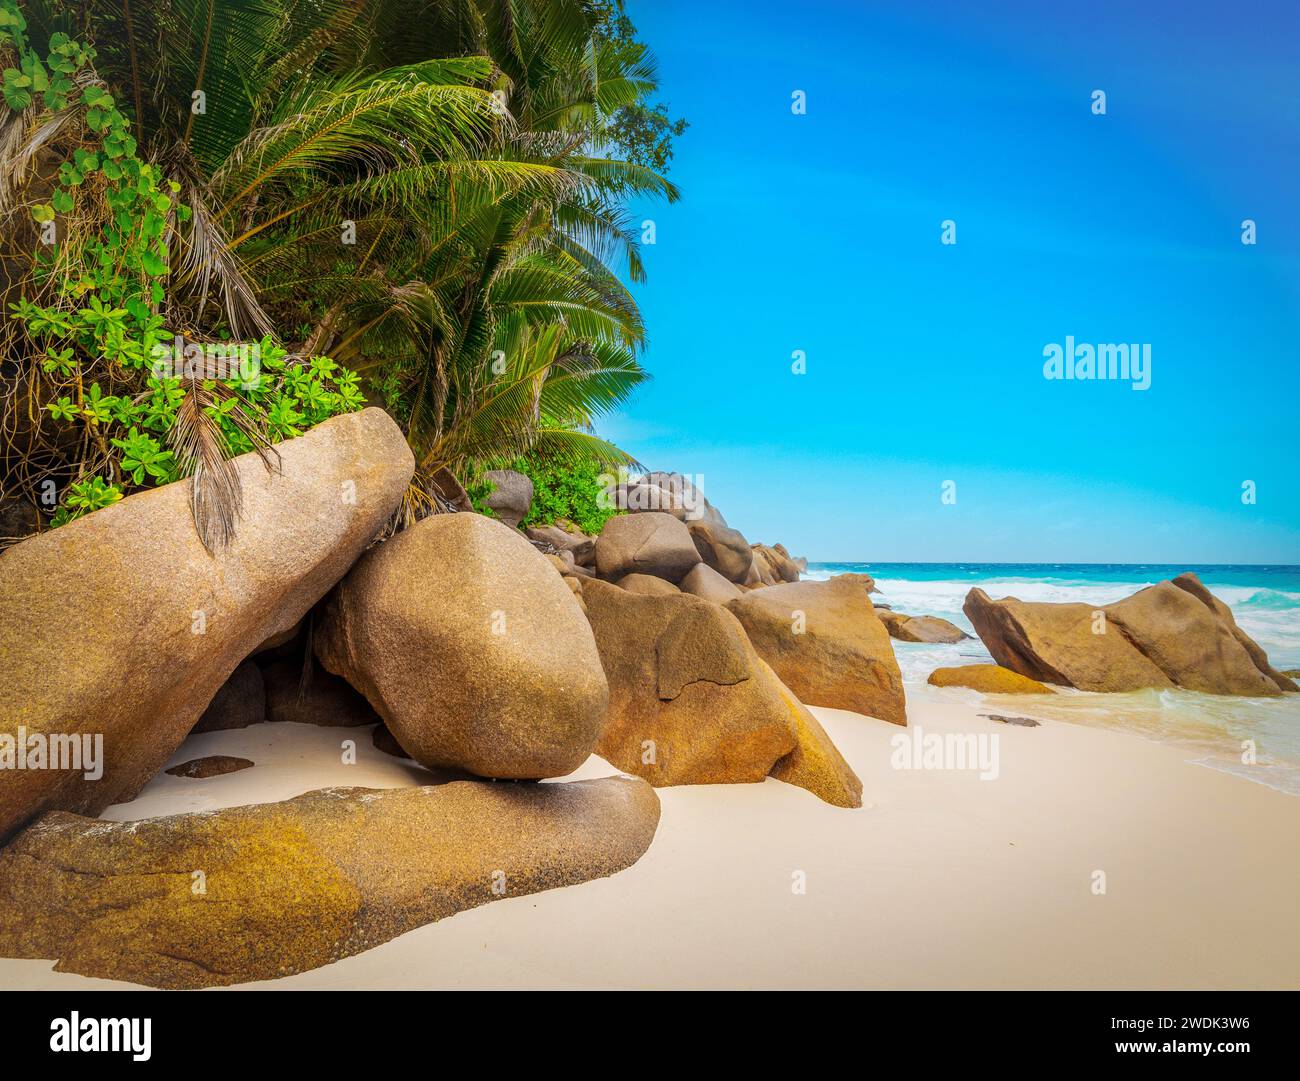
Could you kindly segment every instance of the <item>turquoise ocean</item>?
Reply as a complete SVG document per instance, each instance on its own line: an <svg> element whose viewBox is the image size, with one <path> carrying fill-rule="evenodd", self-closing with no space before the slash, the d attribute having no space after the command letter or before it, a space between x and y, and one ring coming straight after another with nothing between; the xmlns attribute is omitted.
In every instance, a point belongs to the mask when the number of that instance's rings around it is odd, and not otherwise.
<svg viewBox="0 0 1300 1081"><path fill-rule="evenodd" d="M961 607L969 589L977 585L995 599L1013 596L1025 601L1076 602L1099 605L1121 599L1143 587L1191 570L1231 609L1239 625L1264 648L1276 669L1300 669L1300 566L1252 566L1206 565L810 563L807 578L822 579L846 572L868 572L879 589L873 600L910 615L938 615L975 634ZM1153 689L1119 694L1101 694L1067 690L1047 698L999 698L995 705L1004 713L1013 702L1018 715L1110 728L1187 748L1198 762L1300 796L1300 693L1271 698L1216 696L1189 691ZM893 642L906 685L923 684L934 667L991 662L992 658L977 637L952 645ZM1258 760L1252 765L1242 764L1242 742L1253 739ZM943 693L984 701L974 691L952 690Z"/></svg>

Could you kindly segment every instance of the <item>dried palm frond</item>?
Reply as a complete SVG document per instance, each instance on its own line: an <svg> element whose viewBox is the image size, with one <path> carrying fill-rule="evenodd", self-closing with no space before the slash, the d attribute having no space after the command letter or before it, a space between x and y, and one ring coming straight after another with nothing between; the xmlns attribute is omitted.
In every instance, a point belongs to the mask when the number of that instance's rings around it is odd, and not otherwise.
<svg viewBox="0 0 1300 1081"><path fill-rule="evenodd" d="M187 148L178 147L173 150L173 170L182 176L182 198L192 213L184 235L176 282L198 297L197 312L201 319L214 278L221 294L221 313L235 338L260 338L273 333L273 324L263 309L255 290L248 280L242 262L229 245L221 225L211 211L211 193L198 175L196 164L189 158Z"/></svg>
<svg viewBox="0 0 1300 1081"><path fill-rule="evenodd" d="M226 454L226 442L219 424L208 410L222 400L239 395L223 383L189 377L184 380L186 392L168 434L168 441L181 475L192 477L191 507L193 520L200 539L211 555L227 546L233 538L242 509L242 487L236 465ZM272 470L271 455L279 456L244 408L242 400L222 413L252 444L268 470Z"/></svg>
<svg viewBox="0 0 1300 1081"><path fill-rule="evenodd" d="M423 519L436 514L454 513L473 509L469 497L461 483L450 470L444 467L429 473L416 470L400 502L377 537L376 542L386 540Z"/></svg>
<svg viewBox="0 0 1300 1081"><path fill-rule="evenodd" d="M27 181L29 170L41 151L57 141L83 113L82 107L73 105L50 113L29 135L28 129L37 113L35 108L8 113L0 126L0 220L4 220L14 209L13 198ZM78 72L75 82L78 88L83 90L91 84L102 85L101 81L91 72Z"/></svg>

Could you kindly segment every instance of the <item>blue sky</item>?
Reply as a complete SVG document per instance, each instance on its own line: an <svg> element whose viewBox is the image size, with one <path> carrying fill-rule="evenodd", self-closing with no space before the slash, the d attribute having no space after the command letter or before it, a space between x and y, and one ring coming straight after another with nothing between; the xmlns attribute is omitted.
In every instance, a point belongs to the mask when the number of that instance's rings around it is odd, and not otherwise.
<svg viewBox="0 0 1300 1081"><path fill-rule="evenodd" d="M636 289L650 333L644 360L655 380L599 429L653 467L703 475L706 494L751 540L780 541L815 560L1300 563L1300 326L1300 12L1287 3L1179 4L1173 16L1112 2L1077 5L725 0L629 0L629 12L659 57L663 98L690 122L671 169L684 200L635 208L656 223L656 244L644 250L650 281ZM1044 379L1043 347L1075 341L1151 343L1152 386ZM1241 244L1242 219L1258 222L1258 244ZM944 219L956 221L957 244L939 243ZM792 91L806 91L807 115L791 114ZM1092 114L1093 90L1106 91L1107 115ZM791 374L793 351L806 352L807 374ZM1241 501L1245 480L1256 483L1256 504ZM947 480L955 481L956 503L940 501Z"/></svg>

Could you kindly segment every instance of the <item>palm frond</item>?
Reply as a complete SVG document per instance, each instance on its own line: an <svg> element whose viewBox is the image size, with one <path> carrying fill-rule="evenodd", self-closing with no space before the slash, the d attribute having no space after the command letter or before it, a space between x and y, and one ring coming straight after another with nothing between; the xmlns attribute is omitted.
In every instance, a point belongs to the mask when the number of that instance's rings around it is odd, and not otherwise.
<svg viewBox="0 0 1300 1081"><path fill-rule="evenodd" d="M191 477L191 512L198 536L210 554L216 554L233 540L243 504L242 487L237 468L226 452L226 439L211 411L221 398L236 394L223 384L190 377L184 380L185 393L167 435L167 442L181 475ZM241 403L223 413L252 444L269 471L272 467L270 459L279 457Z"/></svg>

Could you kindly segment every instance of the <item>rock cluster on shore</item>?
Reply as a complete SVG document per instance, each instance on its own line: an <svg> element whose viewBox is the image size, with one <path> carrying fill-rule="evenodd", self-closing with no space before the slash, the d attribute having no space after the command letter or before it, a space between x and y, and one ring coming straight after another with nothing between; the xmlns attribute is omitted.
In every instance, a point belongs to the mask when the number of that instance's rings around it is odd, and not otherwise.
<svg viewBox="0 0 1300 1081"><path fill-rule="evenodd" d="M996 661L1004 667L1041 682L1092 691L1126 691L1147 688L1177 687L1219 695L1274 696L1297 689L1295 682L1269 665L1263 650L1237 626L1229 608L1211 594L1194 574L1187 573L1141 590L1124 600L1098 607L1077 603L1022 602L1012 597L994 601L980 588L970 590L963 609Z"/></svg>
<svg viewBox="0 0 1300 1081"><path fill-rule="evenodd" d="M400 430L382 410L368 409L331 420L277 448L278 464L269 472L255 453L237 458L247 525L221 554L210 555L198 538L191 519L189 481L152 489L11 547L0 560L0 726L42 736L103 735L104 776L91 782L74 770L17 770L4 773L0 786L0 840L45 808L96 814L112 804L131 799L164 765L240 662L268 638L293 626L341 578L379 530L402 496L415 464Z"/></svg>
<svg viewBox="0 0 1300 1081"><path fill-rule="evenodd" d="M872 584L866 576L847 574L822 582L790 582L754 591L726 604L743 626L754 646L796 696L804 703L854 711L899 724L907 723L902 679L888 633L867 596Z"/></svg>
<svg viewBox="0 0 1300 1081"><path fill-rule="evenodd" d="M610 683L610 710L596 751L608 761L657 785L756 782L771 774L812 791L827 802L846 807L860 806L861 784L813 718L760 657L735 617L720 605L685 594L665 596L636 595L614 585L594 581L584 588L587 609ZM815 760L824 766L793 769L792 755L803 761Z"/></svg>
<svg viewBox="0 0 1300 1081"><path fill-rule="evenodd" d="M0 561L0 743L102 741L102 768L5 769L0 775L0 954L57 958L60 969L163 986L194 987L272 977L323 964L474 904L612 873L634 862L650 843L659 812L652 784L760 781L775 776L841 808L861 806L861 784L814 717L782 682L740 623L726 606L799 571L782 547L752 546L711 507L698 519L685 506L617 516L594 538L564 522L520 531L532 497L531 482L502 476L491 519L471 512L436 514L376 543L412 476L413 458L399 430L380 409L336 418L279 447L272 471L253 454L234 461L244 484L245 512L234 543L212 554L197 541L189 514L189 481L153 490L14 546ZM289 800L137 822L105 823L88 816L133 798L192 732L218 732L268 721L373 728L375 744L427 767L426 785L398 791L324 789ZM257 766L248 759L209 754L169 769L188 784ZM532 785L570 773L596 751L638 778ZM878 627L864 592L856 619Z"/></svg>
<svg viewBox="0 0 1300 1081"><path fill-rule="evenodd" d="M803 581L804 564L781 545L750 544L683 476L651 473L617 489L624 512L591 537L567 522L525 527L534 493L528 477L503 471L486 516L473 513L457 479L442 470L436 483L454 512L433 515L379 541L415 467L400 430L380 409L336 418L278 447L278 466L269 473L255 454L237 459L246 508L235 542L215 554L200 545L190 519L188 481L153 490L21 543L0 557L0 754L30 740L66 756L98 737L103 757L75 768L0 769L0 955L57 959L61 970L167 987L198 987L285 976L364 950L413 928L496 898L578 883L627 868L649 848L659 817L655 786L784 781L839 809L862 806L862 783L807 706L830 706L905 726L906 696L893 642L955 642L966 635L947 621L874 607L870 575ZM972 591L965 611L999 664L936 670L930 682L992 693L1047 693L1046 683L1100 690L1172 685L1217 693L1274 694L1296 689L1194 576L1184 575L1099 611L1080 605L1034 605ZM217 732L267 721L371 728L374 746L410 759L422 783L407 789L326 788L282 801L124 823L94 820L108 805L130 801L191 733ZM206 754L168 769L188 786L237 770L256 781L252 760ZM632 777L556 783L596 753Z"/></svg>

